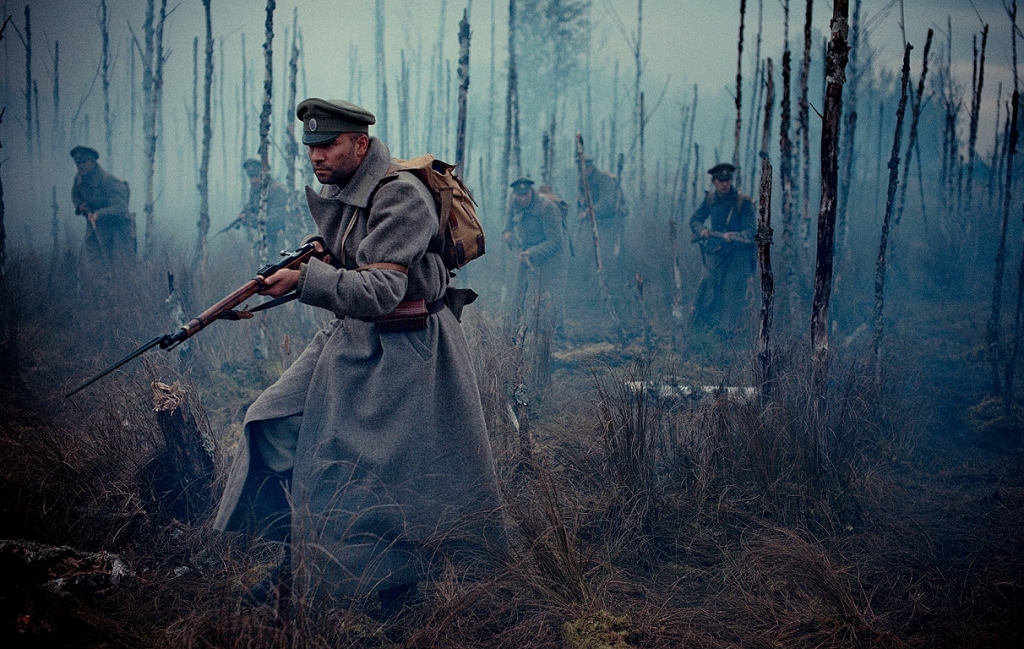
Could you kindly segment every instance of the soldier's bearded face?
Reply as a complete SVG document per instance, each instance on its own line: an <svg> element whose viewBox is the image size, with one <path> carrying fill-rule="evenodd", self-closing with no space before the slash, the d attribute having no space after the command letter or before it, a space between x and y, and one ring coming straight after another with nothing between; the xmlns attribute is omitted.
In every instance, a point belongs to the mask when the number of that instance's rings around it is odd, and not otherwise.
<svg viewBox="0 0 1024 649"><path fill-rule="evenodd" d="M368 147L368 138L367 134L343 133L333 141L320 145L308 145L308 154L315 174L319 182L323 184L331 184L343 186L351 179L365 157Z"/></svg>

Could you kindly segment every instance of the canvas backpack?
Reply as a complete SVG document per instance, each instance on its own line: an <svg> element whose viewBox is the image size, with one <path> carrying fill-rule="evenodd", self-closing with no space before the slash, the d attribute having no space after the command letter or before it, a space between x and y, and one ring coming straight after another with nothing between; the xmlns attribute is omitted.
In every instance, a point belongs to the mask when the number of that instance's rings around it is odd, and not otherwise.
<svg viewBox="0 0 1024 649"><path fill-rule="evenodd" d="M440 254L448 271L459 269L485 253L485 239L483 229L476 215L476 204L470 192L461 179L453 174L454 165L435 159L430 153L408 160L393 159L383 182L395 177L398 171L405 170L414 174L430 191L437 207L440 222L438 235L430 244L428 251Z"/></svg>

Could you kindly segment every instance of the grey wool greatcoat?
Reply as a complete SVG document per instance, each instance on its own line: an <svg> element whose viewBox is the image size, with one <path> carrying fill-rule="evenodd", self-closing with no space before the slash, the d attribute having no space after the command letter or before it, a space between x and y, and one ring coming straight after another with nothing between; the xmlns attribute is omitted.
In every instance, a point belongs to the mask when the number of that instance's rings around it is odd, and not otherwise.
<svg viewBox="0 0 1024 649"><path fill-rule="evenodd" d="M447 307L429 316L425 330L382 334L374 322L362 319L390 313L402 299L436 301L444 296L449 276L439 255L426 249L438 230L437 210L430 191L407 171L380 185L391 160L387 145L372 137L366 158L345 187L326 185L319 194L307 187L308 205L333 264L314 259L302 267L298 286L300 302L332 312L338 317L316 335L292 366L250 406L246 416L243 435L213 527L222 530L240 529L244 515L241 494L251 472L252 422L301 414L291 487L293 565L299 594L344 595L385 589L421 579L439 549L465 557L500 541L499 492L476 379L461 326ZM378 262L409 267L409 273L388 269L354 270Z"/></svg>

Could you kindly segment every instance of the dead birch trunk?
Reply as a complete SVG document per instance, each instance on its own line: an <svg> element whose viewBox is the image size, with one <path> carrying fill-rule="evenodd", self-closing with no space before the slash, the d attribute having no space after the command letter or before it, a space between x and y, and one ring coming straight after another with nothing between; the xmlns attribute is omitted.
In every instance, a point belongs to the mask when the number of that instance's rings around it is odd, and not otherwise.
<svg viewBox="0 0 1024 649"><path fill-rule="evenodd" d="M899 160L903 123L907 101L911 45L905 47L901 81L901 94L896 116L896 123L893 146L888 166L889 170L889 178L886 205L876 266L874 323L875 331L873 346L876 380L881 381L881 352L883 333L884 292L886 273L886 256L890 222L893 213L894 201L899 181Z"/></svg>
<svg viewBox="0 0 1024 649"><path fill-rule="evenodd" d="M53 184L51 196L51 208L52 212L51 227L52 248L49 267L48 284L48 289L52 290L54 286L55 274L58 267L60 251L59 240L59 210L57 200L57 187Z"/></svg>
<svg viewBox="0 0 1024 649"><path fill-rule="evenodd" d="M198 225L198 254L200 265L201 278L205 281L208 258L208 233L210 225L209 204L209 173L212 132L211 112L212 106L211 100L213 77L213 44L211 14L211 0L203 0L206 33L203 102L203 129L199 184L200 198L200 213Z"/></svg>
<svg viewBox="0 0 1024 649"><path fill-rule="evenodd" d="M791 117L791 53L789 45L789 16L790 0L783 0L784 22L784 46L782 64L782 95L780 101L780 145L779 159L782 196L781 214L782 220L782 232L781 255L783 279L782 306L785 328L792 327L797 300L795 282L797 258L793 246L793 147L790 135Z"/></svg>
<svg viewBox="0 0 1024 649"><path fill-rule="evenodd" d="M616 311L609 292L602 262L599 233L590 190L586 175L586 164L584 144L581 133L576 132L576 151L580 185L592 232L594 245L597 275L603 302L613 327L618 336L620 344L624 347L629 344Z"/></svg>
<svg viewBox="0 0 1024 649"><path fill-rule="evenodd" d="M1001 364L1000 343L1001 300L1006 251L1006 240L1012 193L1013 163L1019 137L1017 123L1019 104L1019 93L1014 91L1011 104L1010 134L1007 152L1007 163L1006 184L1004 188L1003 207L994 273L992 307L987 329L987 349L992 369L992 394L998 396L1003 392L1000 385L1000 368ZM1003 394L1004 399L1009 403L1010 394ZM1018 306L1017 318L1020 318ZM1008 374L1012 371L1007 367Z"/></svg>
<svg viewBox="0 0 1024 649"><path fill-rule="evenodd" d="M655 337L646 303L644 289L644 279L639 272L635 274L635 281L636 297L640 314L640 319L643 326L644 344L644 349L649 352L655 350Z"/></svg>
<svg viewBox="0 0 1024 649"><path fill-rule="evenodd" d="M813 0L806 0L806 9L804 29L804 46L800 77L800 97L798 103L797 129L800 135L801 152L800 159L802 173L801 194L802 192L801 228L804 232L801 238L805 240L810 236L810 130L808 86L811 57L813 6Z"/></svg>
<svg viewBox="0 0 1024 649"><path fill-rule="evenodd" d="M190 139L192 156L193 163L198 167L199 163L198 106L198 43L199 39L197 35L193 40L193 65L192 88L192 101L191 110L186 103L186 109Z"/></svg>
<svg viewBox="0 0 1024 649"><path fill-rule="evenodd" d="M760 179L758 225L756 238L761 290L761 300L758 359L759 381L763 401L770 399L772 384L772 367L771 332L773 323L775 282L771 261L771 248L773 232L771 226L771 196L773 177L773 171L768 150L770 139L774 94L774 88L772 58L768 58L765 67L766 94L765 109L761 148L761 175Z"/></svg>
<svg viewBox="0 0 1024 649"><path fill-rule="evenodd" d="M299 51L298 44L298 25L297 18L298 10L295 6L293 14L292 45L288 62L289 80L288 98L284 118L286 122L287 148L287 157L286 184L289 194L289 210L295 214L297 230L301 233L304 226L302 222L302 209L295 203L296 179L296 167L299 163L299 147L295 129L297 120L293 118L296 105L298 66Z"/></svg>
<svg viewBox="0 0 1024 649"><path fill-rule="evenodd" d="M736 110L736 117L734 129L734 149L732 159L732 164L739 169L740 165L740 142L742 127L742 64L744 36L746 4L746 0L740 0L740 19L738 39L738 48L736 82L735 104Z"/></svg>
<svg viewBox="0 0 1024 649"><path fill-rule="evenodd" d="M59 64L59 41L55 41L54 47L53 64L53 113L54 115L52 127L52 149L55 153L59 154L63 153L65 147L63 135L63 130L61 126L60 105L60 87Z"/></svg>
<svg viewBox="0 0 1024 649"><path fill-rule="evenodd" d="M976 154L977 137L982 95L987 41L989 27L986 23L983 27L980 56L977 60L976 69L976 83L973 88L971 119L969 127L968 153L966 189L966 198L968 210L973 211L973 187L974 165Z"/></svg>
<svg viewBox="0 0 1024 649"><path fill-rule="evenodd" d="M159 15L154 28L153 0L147 4L146 29L146 50L144 82L147 104L145 114L145 147L146 167L145 171L146 197L144 208L146 224L144 242L145 257L149 258L153 253L154 239L153 235L155 192L155 161L159 133L157 121L162 96L163 66L165 59L163 52L163 33L166 16L167 0L161 0Z"/></svg>
<svg viewBox="0 0 1024 649"><path fill-rule="evenodd" d="M375 8L375 60L377 88L377 106L376 112L378 137L385 142L389 142L388 121L388 97L385 58L385 13L383 0L377 0Z"/></svg>
<svg viewBox="0 0 1024 649"><path fill-rule="evenodd" d="M110 77L109 46L108 11L105 0L100 0L100 25L102 44L101 64L102 76L102 86L104 101L105 153L107 157L107 164L113 165L113 126L110 111Z"/></svg>
<svg viewBox="0 0 1024 649"><path fill-rule="evenodd" d="M909 182L910 166L918 137L918 126L925 87L930 52L933 36L933 30L929 29L927 33L926 42L923 54L923 65L912 107L907 149L903 167L903 182L900 188L900 195L896 210L895 225L899 225L905 208L907 189Z"/></svg>
<svg viewBox="0 0 1024 649"><path fill-rule="evenodd" d="M758 27L756 39L754 62L755 73L752 85L753 99L750 103L750 112L747 137L747 147L745 155L745 159L753 177L753 170L756 166L758 148L757 129L763 86L763 67L761 59L761 47L763 31L763 0L758 0Z"/></svg>
<svg viewBox="0 0 1024 649"><path fill-rule="evenodd" d="M25 21L23 43L25 50L26 64L25 62L26 76L26 84L24 94L26 105L26 133L29 156L33 156L33 125L32 94L33 82L31 66L32 58L31 17L30 7L27 3L24 9L24 17Z"/></svg>
<svg viewBox="0 0 1024 649"><path fill-rule="evenodd" d="M1022 307L1024 307L1024 257L1022 257L1018 277L1017 297L1014 324L1012 351L1005 370L1005 384L1003 392L1004 417L1010 417L1013 399L1013 388L1015 368L1019 352L1022 323ZM1019 109L1019 92L1015 90L1012 97L1012 108L1013 116L1010 128L1010 148L1008 149L1006 183L1004 190L1004 210L1008 210L1011 197L1013 157L1015 153L1015 147L1018 136L1017 123L1017 117ZM1016 13L1016 6L1014 2L1014 18ZM998 332L996 332L996 339L998 345Z"/></svg>
<svg viewBox="0 0 1024 649"><path fill-rule="evenodd" d="M516 0L509 0L508 39L508 63L506 105L505 138L501 176L500 193L496 195L500 197L502 214L506 214L508 207L509 176L511 172L517 178L522 174L521 165L519 135L519 105L515 39L517 26L516 11ZM502 284L501 293L504 299L508 299L508 275L506 271L507 247L502 247L500 256ZM513 303L517 297L512 296Z"/></svg>
<svg viewBox="0 0 1024 649"><path fill-rule="evenodd" d="M843 144L840 152L842 159L842 167L839 182L839 191L837 203L837 230L841 251L848 252L848 235L847 216L848 202L853 175L856 142L855 137L858 115L857 109L858 93L861 71L858 65L860 38L860 18L861 0L854 0L854 5L850 30L850 45L848 85L849 86L848 99L845 103L847 115L843 132Z"/></svg>
<svg viewBox="0 0 1024 649"><path fill-rule="evenodd" d="M830 28L831 37L825 62L827 84L825 98L821 142L821 201L818 219L818 229L814 289L812 302L811 337L813 360L813 382L819 396L824 397L826 387L829 355L828 326L834 254L834 237L836 210L836 195L838 175L838 142L840 122L842 111L842 94L849 51L848 38L848 23L849 5L848 0L835 0Z"/></svg>
<svg viewBox="0 0 1024 649"><path fill-rule="evenodd" d="M463 17L459 24L458 38L460 51L458 62L458 118L456 138L456 151L455 155L456 175L465 178L465 158L467 114L467 101L469 86L470 28L468 20L468 10L464 10Z"/></svg>
<svg viewBox="0 0 1024 649"><path fill-rule="evenodd" d="M273 53L272 44L274 35L273 26L273 17L276 6L276 0L267 0L266 8L264 52L265 56L265 74L263 88L263 100L259 126L259 156L261 163L261 182L256 251L260 263L266 263L268 255L267 227L266 223L269 188L269 143L270 123L273 93Z"/></svg>

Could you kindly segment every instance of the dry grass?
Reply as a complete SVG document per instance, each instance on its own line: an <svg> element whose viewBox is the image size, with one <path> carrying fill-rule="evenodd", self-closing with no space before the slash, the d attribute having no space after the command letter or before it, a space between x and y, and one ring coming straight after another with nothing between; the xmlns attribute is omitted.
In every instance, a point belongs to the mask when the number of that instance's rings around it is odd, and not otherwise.
<svg viewBox="0 0 1024 649"><path fill-rule="evenodd" d="M295 601L287 612L243 606L241 596L279 561L279 548L216 534L170 517L153 494L147 471L164 444L152 410L151 380L183 381L200 422L217 436L217 478L222 481L246 406L289 363L285 335L295 355L323 322L295 305L271 314L260 324L270 358L253 360L255 322L219 323L196 338L186 357L155 351L69 401L59 398L66 389L129 351L133 345L172 328L164 301L167 272L156 265L114 289L102 310L83 293L61 301L27 291L25 282L42 267L24 258L0 286L5 304L23 304L24 312L4 308L0 321L6 365L0 402L0 491L2 535L123 553L136 574L116 588L71 597L55 595L36 583L13 583L0 588L1 636L10 646L237 647L925 647L1020 646L1024 613L1024 491L1019 458L924 434L930 415L926 381L904 367L889 367L880 386L855 351L835 359L827 399L816 400L805 380L806 359L794 351L781 352L771 401L712 395L699 399L661 398L655 384L742 383L747 372L739 365L726 372L669 355L612 366L588 359L560 361L543 404L530 404L531 457L524 458L510 408L519 374L516 348L500 331L500 319L470 306L464 322L476 368L507 509L508 548L492 557L498 566L484 577L441 564L437 579L423 586L421 603L387 624L372 620L373 599L334 603ZM179 272L187 312L219 297ZM235 269L213 268L207 286L236 283Z"/></svg>

